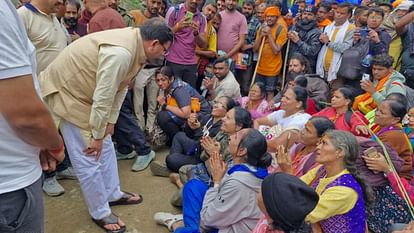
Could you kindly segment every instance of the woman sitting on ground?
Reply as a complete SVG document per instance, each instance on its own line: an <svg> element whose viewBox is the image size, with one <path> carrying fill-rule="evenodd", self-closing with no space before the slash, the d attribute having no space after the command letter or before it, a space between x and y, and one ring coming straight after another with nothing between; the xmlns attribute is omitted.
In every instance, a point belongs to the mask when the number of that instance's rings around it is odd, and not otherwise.
<svg viewBox="0 0 414 233"><path fill-rule="evenodd" d="M157 121L160 127L167 135L169 139L169 144L171 144L172 140L176 133L180 132L186 121L190 116L191 112L198 112L198 120L204 124L208 119L208 115L211 111L211 107L207 101L194 89L188 84L174 77L170 67L165 66L156 71L155 76L156 81L161 90L162 95L158 96L157 100L162 109L157 115Z"/></svg>
<svg viewBox="0 0 414 233"><path fill-rule="evenodd" d="M358 143L355 137L350 132L336 130L332 130L325 133L318 146L315 162L322 164L313 169L300 178L306 183L314 189L319 195L319 201L315 209L307 216L306 220L313 224L315 229L320 227L324 233L335 233L339 232L348 233L366 233L366 221L365 204L370 203L372 198L371 191L356 169L355 162L358 156Z"/></svg>
<svg viewBox="0 0 414 233"><path fill-rule="evenodd" d="M369 136L368 129L366 126L368 122L364 116L358 111L353 112L352 107L354 99L353 93L351 89L345 87L341 87L334 91L332 97L331 102L331 106L326 108L315 114L312 116L323 116L328 118L335 123L336 129L340 130L349 131L355 135L364 136Z"/></svg>
<svg viewBox="0 0 414 233"><path fill-rule="evenodd" d="M384 100L379 106L375 113L375 118L374 122L379 126L373 131L376 135L381 141L389 146L398 153L399 157L405 161L399 175L407 179L407 180L411 180L412 176L412 157L413 151L407 135L404 133L401 122L407 112L406 107L402 104L396 101L390 100Z"/></svg>
<svg viewBox="0 0 414 233"><path fill-rule="evenodd" d="M394 59L387 54L382 54L372 57L372 71L373 81L367 80L361 80L361 87L365 92L365 93L356 97L353 106L353 110L358 110L365 114L373 110L388 96L392 93L400 93L406 96L406 91L404 86L405 78L403 75L396 71L394 71L392 66Z"/></svg>
<svg viewBox="0 0 414 233"><path fill-rule="evenodd" d="M263 117L269 114L270 112L268 108L268 103L266 100L266 93L265 86L264 84L260 82L256 82L250 89L248 95L249 96L243 97L239 100L241 107L245 108L249 111L252 116L253 120Z"/></svg>
<svg viewBox="0 0 414 233"><path fill-rule="evenodd" d="M200 159L200 154L202 150L200 140L204 137L208 136L213 138L217 135L221 128L223 120L229 110L233 109L237 104L231 97L220 97L217 102L214 103L212 111L208 121L202 126L198 118L196 113L192 113L187 121L187 123L184 132L179 132L174 136L170 150L170 151L166 158L166 164L169 170L177 173L181 166L192 164L196 164L202 162Z"/></svg>
<svg viewBox="0 0 414 233"><path fill-rule="evenodd" d="M400 191L396 185L396 177L398 174L391 173L388 165L385 161L383 148L379 144L378 142L363 138L358 139L367 140L367 142L360 142L360 149L365 150L357 161L357 167L366 180L372 187L375 200L367 209L367 224L370 232L378 233L385 232L391 232L393 223L407 223L412 219L407 204L402 197L398 195ZM397 153L385 144L385 148L394 167L397 173L400 173L404 163L404 160L399 157ZM405 185L408 184L407 180L401 177ZM362 145L366 148L361 148Z"/></svg>
<svg viewBox="0 0 414 233"><path fill-rule="evenodd" d="M299 87L295 87L287 90L284 95L281 101L281 110L272 113L265 117L258 119L254 121L254 127L259 130L259 126L276 127L278 128L275 133L269 134L266 135L268 142L268 148L270 152L276 152L278 145L286 145L288 149L297 139L299 134L299 130L303 128L305 124L311 116L303 111L306 108L307 92L305 88Z"/></svg>
<svg viewBox="0 0 414 233"><path fill-rule="evenodd" d="M230 136L229 150L234 164L230 167L223 161L220 154L214 153L210 158L211 170L214 186L210 187L203 182L195 179L191 180L185 185L183 193L183 213L184 219L182 220L182 215L174 215L166 213L159 213L155 214L154 218L158 223L167 226L171 231L178 232L193 232L210 231L236 233L251 232L255 226L261 214L259 207L256 204L256 196L263 180L267 175L267 167L270 165L272 157L267 151L266 140L262 134L254 129L243 129Z"/></svg>
<svg viewBox="0 0 414 233"><path fill-rule="evenodd" d="M280 147L277 154L277 160L279 167L282 171L299 177L305 174L312 169L318 165L315 161L316 153L316 149L317 145L324 134L327 130L331 130L335 129L335 125L328 118L322 117L312 117L305 125L305 127L300 131L298 143L293 145L288 154L283 145Z"/></svg>

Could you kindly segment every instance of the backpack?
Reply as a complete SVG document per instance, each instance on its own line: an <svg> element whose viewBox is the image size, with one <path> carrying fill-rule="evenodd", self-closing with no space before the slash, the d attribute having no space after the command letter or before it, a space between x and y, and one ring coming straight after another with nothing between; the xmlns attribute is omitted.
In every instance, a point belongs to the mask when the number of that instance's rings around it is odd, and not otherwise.
<svg viewBox="0 0 414 233"><path fill-rule="evenodd" d="M407 108L410 108L414 106L414 89L413 89L406 85L404 85L404 86L406 90L407 106Z"/></svg>
<svg viewBox="0 0 414 233"><path fill-rule="evenodd" d="M361 39L361 41L350 48L344 51L342 55L342 59L340 67L337 73L338 77L350 80L355 80L360 79L362 74L362 70L361 61L368 55L369 49L369 40L363 39Z"/></svg>

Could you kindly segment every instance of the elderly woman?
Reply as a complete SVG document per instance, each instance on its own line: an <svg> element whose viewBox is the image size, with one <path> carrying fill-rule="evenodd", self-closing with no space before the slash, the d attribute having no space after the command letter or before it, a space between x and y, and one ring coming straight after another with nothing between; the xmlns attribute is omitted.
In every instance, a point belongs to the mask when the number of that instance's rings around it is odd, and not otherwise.
<svg viewBox="0 0 414 233"><path fill-rule="evenodd" d="M358 111L352 112L352 106L354 99L352 90L345 87L341 87L334 91L332 96L331 103L331 107L328 107L313 115L316 116L324 116L328 118L335 123L336 129L341 130L348 131L356 135L365 136L369 136L368 130L366 126L368 124L368 120Z"/></svg>
<svg viewBox="0 0 414 233"><path fill-rule="evenodd" d="M394 71L392 67L394 59L387 54L381 54L373 57L371 62L372 66L372 71L373 81L369 80L361 80L361 87L365 92L365 93L356 97L353 106L353 110L358 110L365 114L366 114L376 108L386 97L392 93L400 93L406 96L406 91L404 86L405 78L403 75L396 71Z"/></svg>
<svg viewBox="0 0 414 233"><path fill-rule="evenodd" d="M267 175L267 167L270 165L272 157L267 151L266 140L264 136L254 129L243 129L230 136L229 150L234 164L230 167L224 162L218 153L214 153L210 158L212 179L215 186L211 187L198 180L191 180L185 185L183 193L183 221L182 216L165 213L156 213L154 219L160 224L167 226L171 231L178 232L201 232L201 229L208 231L214 229L219 232L238 233L247 232L251 232L255 226L261 214L260 210L255 201L259 189L263 180Z"/></svg>
<svg viewBox="0 0 414 233"><path fill-rule="evenodd" d="M365 204L369 203L371 199L371 191L359 174L358 170L356 169L355 162L358 156L358 143L355 137L351 133L344 131L333 130L327 132L321 140L317 148L317 153L315 161L322 165L313 169L300 178L306 183L312 187L318 193L320 198L316 208L305 218L317 228L320 227L324 233L335 233L339 232L346 233L366 233L366 223Z"/></svg>
<svg viewBox="0 0 414 233"><path fill-rule="evenodd" d="M277 161L279 166L282 171L292 174L299 177L305 174L319 164L315 162L317 144L318 144L321 138L327 130L331 130L335 129L335 125L328 118L322 117L311 117L304 127L300 132L299 137L299 143L293 145L289 151L289 154L282 145L278 150L277 157Z"/></svg>
<svg viewBox="0 0 414 233"><path fill-rule="evenodd" d="M282 98L281 103L280 110L272 113L265 117L257 119L254 123L254 127L258 129L260 125L261 126L270 126L268 127L276 126L279 128L274 135L269 134L267 135L269 151L275 152L278 145L287 145L288 148L295 142L298 137L299 133L298 132L303 128L305 124L311 116L303 111L306 107L307 93L306 89L299 87L295 87L287 90Z"/></svg>
<svg viewBox="0 0 414 233"><path fill-rule="evenodd" d="M399 175L411 181L412 175L412 157L413 151L411 145L407 136L404 132L402 127L401 122L407 112L406 107L402 104L396 101L390 100L384 100L379 106L375 114L375 122L379 127L375 129L374 134L384 143L390 146L393 150L397 152L400 158L401 158L405 161L403 167L402 167Z"/></svg>
<svg viewBox="0 0 414 233"><path fill-rule="evenodd" d="M268 107L268 103L266 100L266 93L265 86L262 82L257 82L250 88L248 96L244 97L241 98L239 102L240 102L241 107L245 108L249 111L251 115L253 120L263 117L269 114L270 112Z"/></svg>
<svg viewBox="0 0 414 233"><path fill-rule="evenodd" d="M394 223L408 223L411 219L407 204L402 197L401 191L396 182L397 173L391 172L390 168L383 156L384 152L377 142L369 140L369 143L360 143L360 145L366 144L366 148L374 147L378 151L376 156L371 156L367 153L360 158L358 169L370 184L374 192L375 202L368 207L367 212L367 224L370 232L391 232L393 222ZM399 173L404 162L395 151L386 146L390 158L396 171ZM411 187L406 179L402 178L401 179L411 199Z"/></svg>
<svg viewBox="0 0 414 233"><path fill-rule="evenodd" d="M220 130L224 118L229 110L236 106L236 102L230 97L220 97L214 104L211 114L206 123L202 126L195 113L192 113L187 121L184 131L176 134L173 139L170 151L166 158L166 164L170 171L177 172L181 166L189 164L196 164L201 162L200 157L201 149L200 140L204 137L208 136L214 138Z"/></svg>
<svg viewBox="0 0 414 233"><path fill-rule="evenodd" d="M185 122L190 116L191 112L198 112L198 120L204 123L207 119L207 115L211 112L211 107L205 99L194 89L186 83L174 77L171 68L165 66L156 71L155 78L157 84L160 88L163 95L158 96L157 100L162 110L157 115L157 121L162 130L166 133L170 140L170 144L175 134L182 130Z"/></svg>

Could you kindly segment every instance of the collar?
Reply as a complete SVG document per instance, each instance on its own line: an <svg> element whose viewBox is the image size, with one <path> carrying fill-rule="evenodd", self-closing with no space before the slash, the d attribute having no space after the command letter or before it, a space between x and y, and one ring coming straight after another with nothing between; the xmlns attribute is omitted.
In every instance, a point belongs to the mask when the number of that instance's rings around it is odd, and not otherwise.
<svg viewBox="0 0 414 233"><path fill-rule="evenodd" d="M41 11L36 7L29 2L30 3L26 3L24 6L29 10L37 14L43 14L43 15L51 17L53 15L49 15Z"/></svg>

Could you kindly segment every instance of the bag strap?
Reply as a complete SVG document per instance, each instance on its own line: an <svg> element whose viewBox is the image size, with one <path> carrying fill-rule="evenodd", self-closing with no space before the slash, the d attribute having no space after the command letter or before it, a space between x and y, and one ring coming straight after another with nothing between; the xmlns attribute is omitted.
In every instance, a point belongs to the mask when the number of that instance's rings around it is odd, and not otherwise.
<svg viewBox="0 0 414 233"><path fill-rule="evenodd" d="M345 114L345 120L347 124L350 128L352 128L351 123L352 112L351 110L347 110L347 112Z"/></svg>

